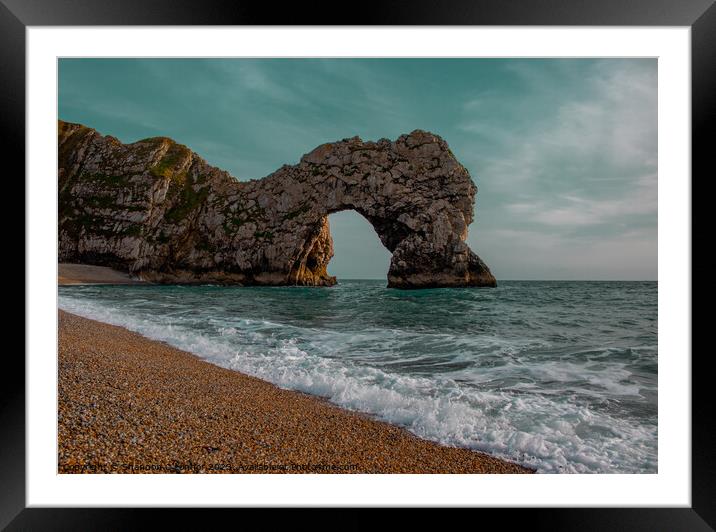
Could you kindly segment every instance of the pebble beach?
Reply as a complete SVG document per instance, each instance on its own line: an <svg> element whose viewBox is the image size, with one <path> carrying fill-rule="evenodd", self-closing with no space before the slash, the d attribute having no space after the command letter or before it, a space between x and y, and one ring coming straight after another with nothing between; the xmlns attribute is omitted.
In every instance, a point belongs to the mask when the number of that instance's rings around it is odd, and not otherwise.
<svg viewBox="0 0 716 532"><path fill-rule="evenodd" d="M333 405L317 397L278 388L271 383L208 363L193 355L121 328L58 311L58 468L60 473L532 473L530 469L468 449L449 447L417 438L403 429Z"/></svg>

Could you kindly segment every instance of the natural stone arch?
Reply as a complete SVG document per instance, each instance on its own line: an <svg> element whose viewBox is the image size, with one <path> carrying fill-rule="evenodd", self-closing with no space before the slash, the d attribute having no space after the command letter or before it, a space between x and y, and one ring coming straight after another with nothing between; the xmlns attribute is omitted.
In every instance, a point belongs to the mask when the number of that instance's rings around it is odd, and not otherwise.
<svg viewBox="0 0 716 532"><path fill-rule="evenodd" d="M334 245L334 254L327 266L329 272L336 276L338 282L344 279L379 279L386 280L392 254L381 240L370 221L358 211L353 209L346 210L334 212L328 215L328 226Z"/></svg>
<svg viewBox="0 0 716 532"><path fill-rule="evenodd" d="M495 280L486 265L466 245L467 228L472 220L476 188L469 175L439 136L418 130L392 141L364 142L357 137L322 145L302 157L297 165L283 167L263 179L239 182L227 173L212 167L186 147L161 136L127 145L77 124L59 123L60 260L112 265L157 282L212 282L275 285L333 285L336 280L326 272L334 250L327 217L332 213L351 208L370 221L384 246L392 253L387 285L400 288L450 286L494 286Z"/></svg>
<svg viewBox="0 0 716 532"><path fill-rule="evenodd" d="M387 231L378 234L375 222L359 209L355 208L346 208L328 212L315 225L319 228L316 238L309 238L310 246L307 254L299 252L299 258L289 274L289 278L293 284L304 284L307 279L315 280L306 284L329 285L337 283L337 278L328 274L327 269L333 255L334 245L329 220L330 215L348 211L356 213L368 222L373 228L382 246L390 252L391 258L396 245L394 245L395 233Z"/></svg>
<svg viewBox="0 0 716 532"><path fill-rule="evenodd" d="M335 284L336 278L327 274L327 267L333 255L333 238L330 231L329 216L338 212L351 211L358 213L373 227L381 243L391 254L391 268L393 253L402 240L409 235L410 231L399 222L390 223L367 213L360 208L343 207L328 211L313 223L306 221L306 225L314 228L306 240L306 244L297 251L297 259L289 275L289 279L293 284L328 285Z"/></svg>

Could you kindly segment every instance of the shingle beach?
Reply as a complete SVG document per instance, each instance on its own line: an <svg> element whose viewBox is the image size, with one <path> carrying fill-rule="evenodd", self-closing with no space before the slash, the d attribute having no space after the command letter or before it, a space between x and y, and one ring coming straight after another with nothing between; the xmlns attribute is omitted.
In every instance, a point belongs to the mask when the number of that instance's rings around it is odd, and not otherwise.
<svg viewBox="0 0 716 532"><path fill-rule="evenodd" d="M60 473L484 473L531 473L529 469L472 450L448 447L417 438L401 428L337 407L319 398L279 388L267 382L204 361L191 354L148 339L128 330L59 311L58 410L58 461Z"/></svg>

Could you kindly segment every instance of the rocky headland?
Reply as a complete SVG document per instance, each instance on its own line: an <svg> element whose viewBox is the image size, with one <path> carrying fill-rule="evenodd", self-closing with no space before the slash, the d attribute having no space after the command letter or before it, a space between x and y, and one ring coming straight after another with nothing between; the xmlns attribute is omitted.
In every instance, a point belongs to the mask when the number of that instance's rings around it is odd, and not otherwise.
<svg viewBox="0 0 716 532"><path fill-rule="evenodd" d="M439 136L419 130L390 141L365 142L356 137L322 145L302 157L297 165L286 165L261 180L239 181L226 172L210 165L189 148L163 136L126 144L82 125L58 121L59 261L113 267L142 280L163 283L196 283L331 286L337 280L326 271L334 250L327 215L344 210L355 210L371 223L384 246L392 253L387 286L401 288L495 286L496 280L486 265L465 243L477 190L468 173Z"/></svg>

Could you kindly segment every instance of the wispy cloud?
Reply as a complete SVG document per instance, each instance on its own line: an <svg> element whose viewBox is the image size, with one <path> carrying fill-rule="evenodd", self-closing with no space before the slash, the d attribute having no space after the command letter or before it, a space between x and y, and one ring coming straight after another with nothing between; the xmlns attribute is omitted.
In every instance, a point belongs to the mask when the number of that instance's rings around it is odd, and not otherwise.
<svg viewBox="0 0 716 532"><path fill-rule="evenodd" d="M637 213L654 210L656 201L656 92L655 73L652 69L625 65L613 66L604 61L595 63L571 89L559 88L564 80L554 77L552 72L531 65L509 66L510 70L517 72L521 82L530 84L530 109L524 108L524 101L515 103L525 111L522 119L500 122L482 111L478 100L472 99L464 104L465 118L459 126L468 139L472 134L475 149L465 150L479 183L511 199L513 214L529 214L546 209L555 209L555 213L542 215L543 220L557 222L563 214L566 220L604 222L604 213L629 214L630 209ZM498 103L499 95L490 92L488 111L516 100L507 95ZM534 95L535 91L546 93L544 99ZM527 201L533 208L519 210Z"/></svg>
<svg viewBox="0 0 716 532"><path fill-rule="evenodd" d="M468 239L502 277L521 278L655 278L657 249L657 91L655 62L599 60L585 68L584 63L565 62L546 65L535 62L508 62L503 69L512 76L511 91L480 90L465 101L459 129L464 133L460 150L479 186L477 222Z"/></svg>
<svg viewBox="0 0 716 532"><path fill-rule="evenodd" d="M564 194L551 198L529 202L509 203L505 205L506 210L511 214L524 217L526 221L570 229L576 226L606 224L620 224L630 217L642 215L657 215L657 197L656 174L649 174L636 179L632 187L628 189L624 195L606 199L597 199L581 196Z"/></svg>
<svg viewBox="0 0 716 532"><path fill-rule="evenodd" d="M574 279L585 280L615 279L626 280L656 279L658 271L657 264L656 227L628 228L607 238L600 234L572 236L541 228L521 229L497 229L489 231L479 231L469 237L468 242L490 266L499 279L543 279L566 280Z"/></svg>

